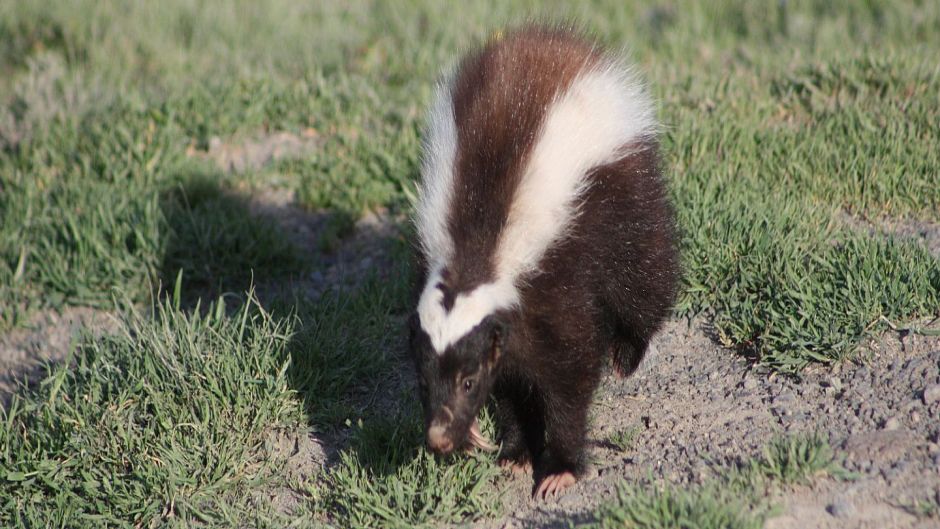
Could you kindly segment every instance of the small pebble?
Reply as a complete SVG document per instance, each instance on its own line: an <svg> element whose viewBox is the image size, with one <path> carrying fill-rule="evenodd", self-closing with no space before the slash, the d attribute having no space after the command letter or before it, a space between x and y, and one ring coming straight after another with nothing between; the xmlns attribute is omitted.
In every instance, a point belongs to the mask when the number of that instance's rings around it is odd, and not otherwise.
<svg viewBox="0 0 940 529"><path fill-rule="evenodd" d="M755 390L758 386L758 381L754 378L749 377L744 380L743 384L743 388L747 390Z"/></svg>
<svg viewBox="0 0 940 529"><path fill-rule="evenodd" d="M915 411L911 413L911 421L915 423L919 422L921 417L919 412Z"/></svg>
<svg viewBox="0 0 940 529"><path fill-rule="evenodd" d="M923 395L923 400L925 404L929 406L935 402L940 401L940 384L934 384L929 386L924 390Z"/></svg>
<svg viewBox="0 0 940 529"><path fill-rule="evenodd" d="M886 431L892 431L897 430L901 427L900 422L896 417L892 417L887 419L881 428Z"/></svg>
<svg viewBox="0 0 940 529"><path fill-rule="evenodd" d="M843 498L839 498L825 508L828 513L837 518L845 518L851 516L854 511L853 505Z"/></svg>

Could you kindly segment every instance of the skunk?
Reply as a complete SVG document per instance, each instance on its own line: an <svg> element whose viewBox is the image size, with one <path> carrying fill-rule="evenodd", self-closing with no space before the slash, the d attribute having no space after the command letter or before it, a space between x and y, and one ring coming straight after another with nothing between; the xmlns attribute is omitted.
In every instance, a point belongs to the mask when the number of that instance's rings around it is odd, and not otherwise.
<svg viewBox="0 0 940 529"><path fill-rule="evenodd" d="M653 104L642 83L618 59L569 29L527 26L502 34L461 60L455 72L438 85L423 140L421 175L414 221L418 238L416 308L410 319L410 350L417 369L428 447L440 455L471 446L494 448L480 433L475 417L491 394L494 398L501 445L499 463L517 470L534 468L534 496L545 498L573 485L586 469L584 446L588 410L609 356L618 375L627 376L639 366L651 338L671 312L679 271L674 216L658 166L657 124Z"/></svg>

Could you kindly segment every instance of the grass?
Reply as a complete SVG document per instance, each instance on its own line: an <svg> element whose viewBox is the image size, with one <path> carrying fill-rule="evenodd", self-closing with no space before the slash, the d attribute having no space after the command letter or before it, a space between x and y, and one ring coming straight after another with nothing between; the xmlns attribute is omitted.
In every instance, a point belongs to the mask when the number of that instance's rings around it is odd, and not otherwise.
<svg viewBox="0 0 940 529"><path fill-rule="evenodd" d="M376 207L407 215L417 172L423 112L441 68L496 29L528 19L573 20L614 48L626 46L657 97L663 122L662 155L681 229L685 273L676 315L708 318L722 342L782 372L798 372L811 363L832 363L851 356L868 337L896 326L936 332L922 323L940 314L940 262L919 241L860 230L846 218L940 222L940 94L940 6L931 2L793 0L768 6L738 0L638 2L471 2L453 6L425 0L382 2L172 1L159 3L45 0L0 3L0 332L28 324L35 312L73 305L97 306L127 320L120 334L81 339L70 365L55 367L39 388L22 391L0 429L2 525L219 524L283 525L283 511L257 496L275 476L276 457L264 449L267 429L313 427L318 433L352 439L338 462L319 478L309 501L320 518L297 515L298 523L340 523L351 512L360 526L460 523L497 513L492 461L480 457L440 462L418 448L416 419L406 404L384 419L368 406L399 365L409 276L397 269L392 282L372 278L356 288L315 301L280 294L261 307L227 294L307 276L319 265L314 253L339 248L363 213ZM619 511L747 527L762 515L716 488L624 490ZM311 154L235 174L221 172L190 153L207 150L216 137L225 143L278 131L312 131L323 143ZM292 192L300 206L326 213L327 227L301 249L273 221L251 214L252 192L272 187ZM798 477L828 458L815 442L766 455L749 474L774 483ZM179 304L153 303L176 278ZM628 447L631 435L620 431L610 442ZM226 310L202 302L225 294ZM394 267L407 268L407 259L396 253Z"/></svg>
<svg viewBox="0 0 940 529"><path fill-rule="evenodd" d="M778 437L768 445L761 456L739 465L720 469L717 476L699 485L682 488L670 485L645 487L625 485L618 488L616 499L600 507L595 514L595 521L588 526L605 529L618 527L672 529L700 528L705 529L759 529L774 510L770 501L774 487L798 483L806 483L815 477L827 475L845 476L837 458L827 442L817 435Z"/></svg>
<svg viewBox="0 0 940 529"><path fill-rule="evenodd" d="M635 441L637 436L641 430L637 425L633 427L619 430L610 435L608 442L614 447L620 451L625 452L631 450L634 446Z"/></svg>
<svg viewBox="0 0 940 529"><path fill-rule="evenodd" d="M751 512L751 507L747 500L732 496L715 485L685 490L673 488L639 490L622 487L618 489L616 503L605 507L599 512L596 527L604 529L626 527L668 529L700 528L705 529L758 529L763 527L764 516Z"/></svg>
<svg viewBox="0 0 940 529"><path fill-rule="evenodd" d="M365 391L371 399L375 390L372 382L381 377L389 378L388 373L400 368L400 363L390 351L399 347L401 318L407 291L407 282L384 286L374 277L347 295L328 295L315 303L301 302L290 310L294 312L298 327L291 344L298 351L289 372L293 385L302 391L306 411L313 421L325 426L337 426L360 413L354 393L362 397Z"/></svg>
<svg viewBox="0 0 940 529"><path fill-rule="evenodd" d="M433 2L296 5L270 0L263 6L181 2L157 10L141 5L63 3L50 0L44 8L13 3L0 10L1 69L9 74L1 89L0 135L6 146L1 162L0 278L4 326L21 324L35 308L71 304L109 306L114 289L145 302L154 286L183 268L192 291L242 290L254 269L276 276L298 273L291 251L269 226L246 227L241 233L225 233L241 204L185 204L186 176L206 171L184 155L187 147L206 148L211 138L253 134L260 130L317 130L325 142L315 154L233 177L210 175L222 192L246 182L277 182L293 190L303 205L336 213L321 248L335 247L362 211L379 206L405 212L416 172L423 109L439 69L465 48L504 23L549 13L575 19L606 43L628 45L662 103L664 160L683 229L684 289L676 312L682 315L706 314L724 341L781 371L796 372L812 362L833 362L851 355L866 336L888 329L882 317L899 324L934 317L940 304L938 260L913 241L870 236L841 221L845 214L863 217L910 217L937 222L940 198L936 182L940 74L931 60L937 45L940 11L930 3L787 2L768 12L734 0L704 7L691 1L648 6L606 1L581 7L531 2L505 6L471 2L456 17ZM199 260L204 253L218 259L207 267Z"/></svg>
<svg viewBox="0 0 940 529"><path fill-rule="evenodd" d="M840 477L848 477L828 442L818 434L809 434L786 437L781 437L774 440L765 447L761 456L750 461L744 468L740 475L751 481L758 479L769 480L774 483L787 485L804 483L819 474Z"/></svg>
<svg viewBox="0 0 940 529"><path fill-rule="evenodd" d="M287 378L289 326L266 315L254 301L230 316L226 316L220 303L208 307L205 316L183 314L170 303L160 304L153 315L131 315L120 333L96 339L86 338L76 350L72 364L58 367L26 398L16 397L8 409L0 411L3 427L0 431L0 521L5 526L90 525L229 524L254 517L250 489L274 478L276 467L262 450L265 434L275 428L296 428L302 417L292 397Z"/></svg>
<svg viewBox="0 0 940 529"><path fill-rule="evenodd" d="M434 456L424 449L422 421L414 407L405 406L406 411L396 416L375 417L357 426L351 448L341 454L339 463L326 478L328 492L323 500L326 506L338 509L347 527L427 527L476 520L497 515L500 509L498 490L495 484L500 471L492 457L479 454L470 456L458 455L442 459Z"/></svg>
<svg viewBox="0 0 940 529"><path fill-rule="evenodd" d="M282 526L288 522L314 523L318 516L358 527L412 527L474 519L499 512L494 482L499 470L491 457L437 459L421 448L422 428L411 392L403 393L395 405L406 411L390 417L363 406L362 386L380 384L381 372L401 367L383 352L388 348L390 317L387 306L401 306L401 287L387 288L372 280L350 297L332 297L282 316L267 314L252 295L234 309L222 299L201 309L182 310L181 280L173 294L149 315L131 311L117 334L82 338L70 363L56 367L37 388L16 396L8 410L0 410L0 522L5 526L62 524L210 525L228 526L250 520L257 525ZM311 421L318 432L336 432L344 421L361 415L350 444L330 473L302 485L313 488L309 508L294 516L263 496L288 485L279 471L284 462L268 441L275 431L304 431L304 422ZM484 417L484 426L492 435L492 423Z"/></svg>
<svg viewBox="0 0 940 529"><path fill-rule="evenodd" d="M940 500L934 498L924 499L899 506L908 512L919 518L923 518L940 519Z"/></svg>

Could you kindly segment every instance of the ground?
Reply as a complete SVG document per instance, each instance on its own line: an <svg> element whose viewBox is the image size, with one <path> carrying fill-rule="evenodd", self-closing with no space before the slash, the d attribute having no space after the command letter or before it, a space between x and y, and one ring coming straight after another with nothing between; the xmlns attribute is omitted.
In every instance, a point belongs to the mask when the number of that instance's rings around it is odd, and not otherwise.
<svg viewBox="0 0 940 529"><path fill-rule="evenodd" d="M590 4L470 2L451 9L434 2L323 2L169 3L161 7L49 1L0 5L0 492L0 526L82 525L316 527L940 527L940 143L939 9L929 2L779 2L770 11L750 2L595 2ZM625 47L659 103L663 162L682 235L683 290L673 315L633 377L606 376L595 397L588 440L591 468L580 482L549 502L532 501L532 477L500 469L493 454L474 452L441 459L424 451L414 376L404 345L411 290L412 212L424 109L439 72L471 45L532 18L573 21L614 49ZM490 437L498 433L486 408L479 419Z"/></svg>

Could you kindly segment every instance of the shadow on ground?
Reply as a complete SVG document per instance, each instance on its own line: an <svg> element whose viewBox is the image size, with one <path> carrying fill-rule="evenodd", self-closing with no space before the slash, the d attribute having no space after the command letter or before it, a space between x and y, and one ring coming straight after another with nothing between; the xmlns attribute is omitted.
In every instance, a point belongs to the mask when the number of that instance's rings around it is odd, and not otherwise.
<svg viewBox="0 0 940 529"><path fill-rule="evenodd" d="M195 172L181 177L179 184L161 196L161 207L169 228L164 255L158 271L161 283L171 289L180 273L183 305L189 307L200 299L210 301L224 293L248 291L253 282L282 281L299 275L307 268L301 249L292 242L271 218L252 214L250 200L222 187L216 175Z"/></svg>

